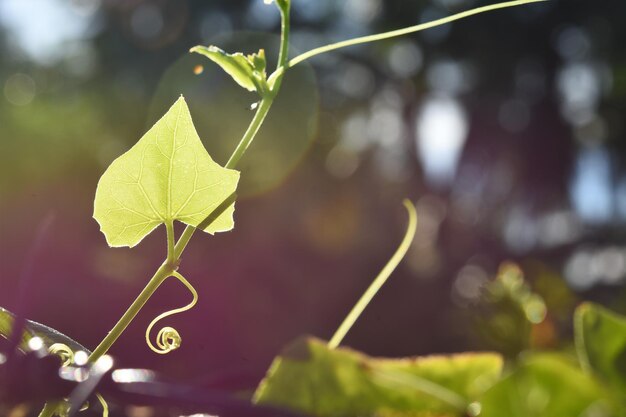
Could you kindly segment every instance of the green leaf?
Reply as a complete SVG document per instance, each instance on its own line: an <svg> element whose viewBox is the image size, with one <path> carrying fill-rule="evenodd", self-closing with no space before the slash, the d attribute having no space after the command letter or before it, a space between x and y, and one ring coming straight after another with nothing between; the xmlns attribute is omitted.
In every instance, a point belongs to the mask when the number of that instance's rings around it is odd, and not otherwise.
<svg viewBox="0 0 626 417"><path fill-rule="evenodd" d="M181 96L163 117L128 151L113 161L98 183L94 206L94 216L111 247L134 246L159 225L176 220L195 227L200 227L208 233L227 231L234 227L233 214L235 208L232 204L211 222L203 222L213 211L234 194L239 178L239 172L224 168L214 162L206 151L195 129L185 99Z"/></svg>
<svg viewBox="0 0 626 417"><path fill-rule="evenodd" d="M578 307L575 313L575 339L577 351L581 362L585 368L592 371L615 389L626 401L626 317L620 316L606 309L592 303L585 303Z"/></svg>
<svg viewBox="0 0 626 417"><path fill-rule="evenodd" d="M266 89L266 75L265 71L266 65L264 50L261 49L258 53L247 56L241 53L229 54L215 46L203 47L205 46L196 46L189 51L198 53L208 58L217 64L237 82L242 87L250 91L257 91L260 93Z"/></svg>
<svg viewBox="0 0 626 417"><path fill-rule="evenodd" d="M418 415L456 416L462 415L467 405L489 388L499 378L503 362L499 355L488 353L439 356L405 359L386 359L372 358L347 348L328 349L325 342L314 339L300 339L288 347L282 355L276 358L255 394L255 402L263 404L268 404L318 416L347 416L380 414L389 415Z"/></svg>
<svg viewBox="0 0 626 417"><path fill-rule="evenodd" d="M28 341L34 337L38 337L42 339L44 346L49 347L56 343L64 344L70 348L75 352L79 351L83 351L89 354L91 352L81 344L53 328L30 320L26 320L24 331L19 347L24 351L28 350ZM14 320L14 314L0 306L0 336L8 339L11 333Z"/></svg>
<svg viewBox="0 0 626 417"><path fill-rule="evenodd" d="M488 390L479 402L481 410L480 417L556 417L611 416L600 386L593 378L586 374L567 358L552 354L541 354L526 359L515 371Z"/></svg>

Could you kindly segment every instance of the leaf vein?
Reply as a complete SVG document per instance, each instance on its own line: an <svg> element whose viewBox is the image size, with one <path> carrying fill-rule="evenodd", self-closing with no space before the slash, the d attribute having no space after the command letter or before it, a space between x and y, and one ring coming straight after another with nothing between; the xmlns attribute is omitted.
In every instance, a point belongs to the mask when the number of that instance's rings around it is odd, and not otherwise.
<svg viewBox="0 0 626 417"><path fill-rule="evenodd" d="M145 199L149 205L154 214L157 218L162 219L162 216L159 215L155 207L149 197L142 183L141 182L143 175L145 155L147 151L147 147L144 147L141 159L140 165L140 169L139 178L137 184L143 195Z"/></svg>

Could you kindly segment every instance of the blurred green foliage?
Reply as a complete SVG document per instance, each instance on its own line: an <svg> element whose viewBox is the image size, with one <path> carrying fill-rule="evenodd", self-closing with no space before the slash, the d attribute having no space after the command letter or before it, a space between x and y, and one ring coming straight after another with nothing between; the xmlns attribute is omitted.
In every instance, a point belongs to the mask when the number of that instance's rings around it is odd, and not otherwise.
<svg viewBox="0 0 626 417"><path fill-rule="evenodd" d="M316 416L355 416L359 415L398 416L417 416L550 417L614 417L626 415L624 359L626 355L626 319L593 304L582 304L576 313L579 362L570 350L547 352L528 350L509 360L503 370L501 357L494 353L473 353L400 359L372 358L349 349L329 350L321 340L301 339L292 344L275 360L255 395L256 403L275 405ZM528 295L526 302L534 297L509 269L496 287L501 289L512 290Z"/></svg>

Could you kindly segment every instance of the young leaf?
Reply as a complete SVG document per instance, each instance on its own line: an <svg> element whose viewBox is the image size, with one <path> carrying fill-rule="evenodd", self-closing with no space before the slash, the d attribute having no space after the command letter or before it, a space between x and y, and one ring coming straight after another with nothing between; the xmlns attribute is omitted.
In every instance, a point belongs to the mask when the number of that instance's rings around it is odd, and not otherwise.
<svg viewBox="0 0 626 417"><path fill-rule="evenodd" d="M499 378L502 367L502 359L498 354L484 353L402 359L386 359L372 358L346 348L329 349L326 343L315 339L300 339L286 349L284 353L276 359L255 394L255 402L282 407L312 415L335 417L365 415L386 415L403 416L434 415L444 417L458 416L464 413L466 407L494 383Z"/></svg>
<svg viewBox="0 0 626 417"><path fill-rule="evenodd" d="M609 383L626 401L626 317L620 316L593 303L584 303L576 310L574 323L575 327L576 346L581 363Z"/></svg>
<svg viewBox="0 0 626 417"><path fill-rule="evenodd" d="M206 47L202 46L196 46L189 51L197 53L205 56L217 64L237 82L242 87L250 91L258 91L260 94L264 88L266 81L266 72L265 74L266 61L264 51L260 50L258 53L246 56L240 53L229 54L217 47L213 46Z"/></svg>
<svg viewBox="0 0 626 417"><path fill-rule="evenodd" d="M234 227L233 217L234 205L230 206L208 225L203 222L212 211L234 194L239 178L239 172L222 167L213 161L205 149L193 125L190 112L182 95L163 117L128 151L113 161L99 181L94 202L94 216L111 247L133 247L160 224L177 220L195 227L201 226L206 233L228 231Z"/></svg>

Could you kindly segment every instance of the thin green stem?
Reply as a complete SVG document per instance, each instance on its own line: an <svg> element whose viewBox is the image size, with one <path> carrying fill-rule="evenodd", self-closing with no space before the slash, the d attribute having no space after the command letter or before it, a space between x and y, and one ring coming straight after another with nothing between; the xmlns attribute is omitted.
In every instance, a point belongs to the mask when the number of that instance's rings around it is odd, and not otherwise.
<svg viewBox="0 0 626 417"><path fill-rule="evenodd" d="M192 226L187 225L180 237L175 246L175 253L176 259L180 259L180 257L185 249L191 238L195 232L196 228Z"/></svg>
<svg viewBox="0 0 626 417"><path fill-rule="evenodd" d="M373 42L400 36L439 26L474 15L490 11L533 3L547 1L549 0L516 0L479 7L471 10L455 14L447 17L405 28L377 34L365 36L347 40L316 48L302 54L290 60L287 66L290 68L308 59L321 54L335 50L355 45Z"/></svg>
<svg viewBox="0 0 626 417"><path fill-rule="evenodd" d="M328 347L331 349L337 348L345 336L352 327L368 305L384 284L406 254L414 238L417 226L417 216L415 208L410 201L405 200L404 205L407 210L409 216L409 220L406 233L400 245L389 261L384 267L355 305L346 317L328 343Z"/></svg>
<svg viewBox="0 0 626 417"><path fill-rule="evenodd" d="M165 280L174 272L174 267L167 262L162 264L160 268L155 273L146 286L113 328L96 348L89 357L89 361L93 363L107 352L113 344L119 337L138 313L148 300Z"/></svg>
<svg viewBox="0 0 626 417"><path fill-rule="evenodd" d="M289 42L290 28L290 2L287 2L284 7L279 7L280 12L281 16L281 35L280 50L278 59L277 68L283 67L287 63L288 55Z"/></svg>
<svg viewBox="0 0 626 417"><path fill-rule="evenodd" d="M273 103L273 98L266 97L262 100L253 119L246 132L226 164L225 167L231 169L235 168L241 158L245 153L249 147L256 135L265 119L270 108Z"/></svg>
<svg viewBox="0 0 626 417"><path fill-rule="evenodd" d="M180 259L180 257L185 249L191 238L195 232L196 228L192 226L187 225L179 239L176 243L175 248L176 259Z"/></svg>
<svg viewBox="0 0 626 417"><path fill-rule="evenodd" d="M276 70L269 78L268 83L270 87L272 95L275 96L280 89L285 71L288 64L289 41L290 33L290 3L289 1L280 6L279 7L281 18L281 33L280 50Z"/></svg>

